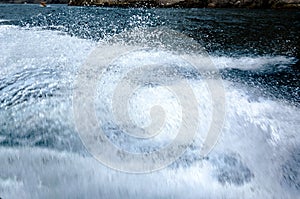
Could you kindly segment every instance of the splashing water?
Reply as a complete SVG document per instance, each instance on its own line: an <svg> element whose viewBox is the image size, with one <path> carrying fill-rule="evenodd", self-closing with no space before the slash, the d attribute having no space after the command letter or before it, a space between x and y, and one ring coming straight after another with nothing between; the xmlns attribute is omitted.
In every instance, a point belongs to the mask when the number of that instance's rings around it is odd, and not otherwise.
<svg viewBox="0 0 300 199"><path fill-rule="evenodd" d="M212 77L214 74L206 68L196 72L180 58L181 54L192 52L193 48L180 51L186 43L179 44L182 38L175 37L172 41L163 40L159 45L164 45L178 53L154 50L139 50L115 60L103 73L103 78L97 82L97 88L95 96L95 105L98 118L104 118L107 123L102 126L109 140L120 148L133 152L151 151L169 144L174 138L182 113L180 105L174 93L154 83L161 81L171 84L182 78L187 80L195 95L199 112L199 127L192 142L178 159L170 165L161 170L144 174L123 173L102 165L86 150L77 132L73 109L73 92L76 87L75 82L82 66L96 47L109 55L125 44L156 44L151 33L143 31L137 35L144 34L141 39L148 38L143 42L131 39L127 34L126 39L108 40L118 45L108 51L104 47L107 42L102 39L99 43L93 40L76 37L61 30L46 30L33 27L27 28L11 25L0 25L0 145L0 198L48 198L61 197L86 198L90 197L107 198L247 198L296 198L300 191L299 168L299 142L300 114L298 104L286 95L279 97L268 88L254 82L265 83L254 78L262 74L268 74L271 65L279 72L286 71L299 60L295 58L279 55L230 57L223 55L210 55L210 60L218 68L223 79L226 115L222 131L214 148L204 160L200 153L207 130L212 119L212 98L203 77ZM138 142L120 130L114 123L115 117L109 112L113 91L123 75L135 65L153 63L162 63L166 68L149 73L142 73L142 78L134 79L140 87L132 95L128 103L128 113L135 126L145 127L151 124L150 106L159 105L165 109L166 119L163 129L155 141L142 140ZM198 55L197 60L204 58Z"/></svg>

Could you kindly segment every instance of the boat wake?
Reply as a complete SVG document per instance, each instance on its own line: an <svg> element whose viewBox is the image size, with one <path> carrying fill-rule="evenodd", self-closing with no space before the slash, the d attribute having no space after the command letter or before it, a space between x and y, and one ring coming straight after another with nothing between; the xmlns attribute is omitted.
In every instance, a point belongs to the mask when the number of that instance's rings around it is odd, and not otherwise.
<svg viewBox="0 0 300 199"><path fill-rule="evenodd" d="M103 77L97 84L95 106L97 117L109 121L102 126L109 140L120 148L133 152L153 151L158 147L166 146L177 136L173 134L180 127L178 123L183 113L174 93L147 79L173 84L179 79L186 79L194 93L199 111L198 115L200 125L191 144L187 148L184 154L166 168L141 175L121 172L102 165L86 150L78 133L73 110L73 92L76 86L75 81L82 66L96 47L99 49L106 41L98 43L92 41L70 36L58 31L28 29L19 27L1 25L0 30L0 50L2 54L0 58L0 171L0 196L4 198L42 198L65 197L85 198L89 197L110 198L153 198L157 197L164 198L296 198L300 191L300 136L298 132L300 125L300 116L299 107L279 98L268 97L268 93L261 95L261 87L252 86L249 78L247 84L234 79L242 77L231 73L221 72L226 70L259 71L266 71L274 65L281 70L286 70L298 60L294 58L282 56L241 57L233 58L210 56L210 60L219 71L223 79L226 115L221 134L213 150L204 158L199 154L212 118L212 104L211 93L202 77L213 79L215 74L205 68L199 73L180 61L179 56L186 52L177 51L173 54L157 50L141 50L113 60L113 64L102 73ZM104 100L113 98L111 93L116 87L123 73L140 63L159 64L162 60L165 67L162 71L158 70L153 73L142 73L142 78L135 79L140 86L133 94L128 102L129 115L135 126L145 127L151 123L150 108L158 104L166 110L166 121L161 134L155 140L147 141L130 137L115 125L113 115L108 113L112 102ZM169 49L181 48L169 40ZM120 46L124 45L124 40L114 40ZM176 79L167 79L168 75ZM105 53L113 54L113 50Z"/></svg>

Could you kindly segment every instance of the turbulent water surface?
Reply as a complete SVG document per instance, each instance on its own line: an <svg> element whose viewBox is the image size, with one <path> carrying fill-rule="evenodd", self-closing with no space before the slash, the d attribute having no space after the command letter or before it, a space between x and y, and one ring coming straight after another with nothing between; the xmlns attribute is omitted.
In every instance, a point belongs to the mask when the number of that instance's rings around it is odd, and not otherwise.
<svg viewBox="0 0 300 199"><path fill-rule="evenodd" d="M0 185L0 197L5 198L204 198L296 198L300 193L300 114L299 49L300 11L289 11L230 9L131 9L84 7L68 7L64 5L51 5L46 8L41 8L37 5L0 5ZM170 132L177 131L181 116L180 105L176 100L173 93L155 84L155 81L171 84L179 78L187 79L198 101L199 117L202 121L191 144L183 155L172 164L160 170L144 174L124 173L105 166L97 161L88 153L79 137L74 120L73 101L74 82L82 66L96 47L107 56L127 44L133 45L165 46L175 53L161 51L156 48L130 52L130 56L124 56L114 60L110 67L103 73L103 77L98 83L95 106L99 117L105 120L102 127L110 141L122 148L132 152L150 151L167 144L174 135ZM131 69L133 65L152 64L159 65L162 60L165 67L152 75L153 81L148 80L147 72L136 80L141 85L128 102L129 114L137 126L145 126L150 122L149 108L158 103L167 110L166 114L167 120L161 135L155 140L150 142L130 138L113 123L113 116L108 113L110 101L105 100L113 97L112 93L123 72ZM222 79L225 92L225 105L226 113L221 135L213 150L203 159L199 153L203 139L202 132L207 131L212 109L211 98L202 77L214 78L210 70L204 67L198 74L179 60L181 54L194 54L185 36L193 39L218 70ZM170 31L179 32L158 42L156 36L166 34ZM104 48L108 43L112 43L115 48ZM205 59L199 55L198 60Z"/></svg>

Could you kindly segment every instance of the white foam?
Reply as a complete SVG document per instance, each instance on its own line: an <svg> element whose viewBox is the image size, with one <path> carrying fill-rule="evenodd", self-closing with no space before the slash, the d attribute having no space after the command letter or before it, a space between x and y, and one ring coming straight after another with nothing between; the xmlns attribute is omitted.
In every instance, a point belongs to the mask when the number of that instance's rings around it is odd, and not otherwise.
<svg viewBox="0 0 300 199"><path fill-rule="evenodd" d="M0 23L3 22L8 22L12 20L10 20L4 19L0 19Z"/></svg>
<svg viewBox="0 0 300 199"><path fill-rule="evenodd" d="M247 57L239 57L235 58L223 56L219 57L216 57L212 56L211 58L212 62L216 65L216 67L220 69L229 68L234 68L246 70L253 70L266 67L266 66L275 65L279 65L279 67L287 67L287 65L293 64L297 61L296 59L292 57L280 56L267 56Z"/></svg>
<svg viewBox="0 0 300 199"><path fill-rule="evenodd" d="M105 167L89 156L83 156L70 152L47 149L35 148L0 147L0 196L4 198L118 198L260 198L296 198L299 190L292 192L293 188L286 185L282 176L282 167L300 144L300 136L298 132L300 125L300 113L299 108L288 105L282 102L251 96L250 88L244 87L232 86L230 82L224 81L226 92L226 106L227 114L222 135L218 143L210 155L210 159L202 161L197 160L199 146L202 140L196 140L196 149L188 151L184 158L191 156L192 163L182 167L184 162L178 162L179 167L169 167L157 172L146 174L136 174L122 173ZM61 67L62 71L75 70L84 60L95 45L95 42L65 35L60 31L30 30L12 26L0 26L0 51L1 77L6 77L25 68L50 68ZM55 125L60 125L60 120L71 120L70 111L65 111L62 107L71 105L64 102L52 101L52 103L41 103L31 104L39 107L35 110L30 107L0 115L1 124L5 123L8 115L19 125L25 129L31 126L34 122L52 119L56 121ZM238 58L220 57L212 57L213 62L220 68L237 68L246 69L259 68L269 64L280 64L284 65L294 63L294 59L281 56L272 57L271 56L253 58L245 57ZM244 180L242 184L227 183L223 184L219 182L218 176L227 165L214 160L218 159L219 155L234 156L248 168L253 175L248 182ZM205 109L210 101L204 90L200 80L191 80L191 84L197 95L200 110ZM135 100L136 106L144 107L145 101L138 96ZM132 117L137 120L139 110L133 110ZM161 92L169 100L173 97L167 93ZM36 110L45 109L48 106L44 114ZM152 100L146 100L151 106ZM176 122L177 116L171 121ZM170 109L174 107L169 103ZM147 121L147 117L141 119ZM31 114L35 116L26 117ZM202 116L206 116L204 111Z"/></svg>
<svg viewBox="0 0 300 199"><path fill-rule="evenodd" d="M73 68L83 63L83 62L95 44L94 42L87 40L79 39L58 31L42 30L37 29L35 30L17 27L18 26L0 26L0 50L1 54L0 58L1 70L0 74L2 75L22 69L33 68L53 68L57 67L68 68Z"/></svg>

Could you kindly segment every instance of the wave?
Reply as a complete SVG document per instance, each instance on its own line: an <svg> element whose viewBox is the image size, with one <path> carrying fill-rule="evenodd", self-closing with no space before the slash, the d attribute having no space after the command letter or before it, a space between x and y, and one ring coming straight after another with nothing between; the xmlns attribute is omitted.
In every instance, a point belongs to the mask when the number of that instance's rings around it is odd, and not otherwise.
<svg viewBox="0 0 300 199"><path fill-rule="evenodd" d="M154 142L147 142L142 140L137 143L112 123L107 123L103 126L110 140L120 147L132 152L151 151L150 147L163 147L175 136L167 133L177 129L181 115L180 104L175 100L176 96L171 92L147 80L152 78L166 84L161 77L175 77L167 81L171 85L179 79L187 79L198 101L199 117L203 125L197 129L197 134L193 142L179 159L165 169L142 175L119 172L99 164L86 150L79 137L74 119L72 94L75 80L80 68L97 45L95 42L70 36L58 31L25 29L13 26L0 26L0 49L3 53L0 58L1 71L0 96L0 171L0 196L6 198L53 198L64 193L66 197L84 197L119 198L120 196L134 198L148 197L181 198L234 198L238 197L249 198L257 197L262 198L294 198L299 194L300 188L298 171L299 165L299 156L300 136L297 132L300 122L299 107L264 97L256 93L256 88L245 85L235 84L228 80L224 80L226 115L222 132L212 152L204 160L199 153L211 118L212 108L210 92L203 80L205 76L202 72L196 73L189 67L180 62L178 55L163 51L139 50L115 60L107 70L101 73L104 77L98 84L96 107L98 117L103 117L113 121L113 115L105 114L109 103L105 99L112 97L110 91L114 89L123 72L140 63L159 63L164 60L164 70L143 74L142 78L136 79L142 88L134 93L129 104L130 110L129 114L137 126L147 126L151 121L151 115L147 112L154 104L159 104L166 108L167 121L161 136ZM233 57L208 57L218 69L235 68L246 70L255 70L273 66L280 68L288 68L298 60L294 58L281 56ZM113 53L101 43L97 47L103 55ZM85 71L89 74L94 71Z"/></svg>
<svg viewBox="0 0 300 199"><path fill-rule="evenodd" d="M12 20L4 19L0 19L0 23L4 22L8 22Z"/></svg>
<svg viewBox="0 0 300 199"><path fill-rule="evenodd" d="M224 57L212 57L212 60L217 67L221 69L228 68L232 68L246 70L256 70L261 69L259 70L264 70L267 68L272 67L273 71L277 69L277 68L282 69L284 69L294 64L298 61L297 59L293 57L279 56L268 56L248 57L239 57L235 58L223 56Z"/></svg>

